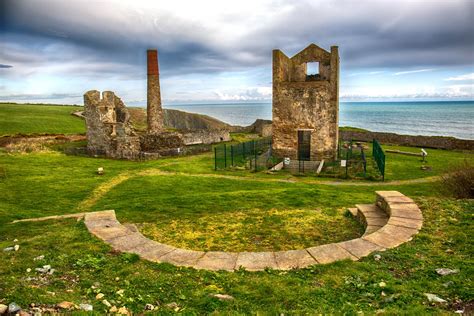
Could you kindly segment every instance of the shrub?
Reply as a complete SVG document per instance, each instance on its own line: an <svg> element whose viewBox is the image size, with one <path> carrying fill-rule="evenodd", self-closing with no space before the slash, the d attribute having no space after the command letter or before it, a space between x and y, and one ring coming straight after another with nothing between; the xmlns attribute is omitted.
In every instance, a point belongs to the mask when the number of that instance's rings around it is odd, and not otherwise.
<svg viewBox="0 0 474 316"><path fill-rule="evenodd" d="M465 160L464 162L450 169L449 172L442 176L442 189L447 193L457 198L474 198L474 166L470 161Z"/></svg>

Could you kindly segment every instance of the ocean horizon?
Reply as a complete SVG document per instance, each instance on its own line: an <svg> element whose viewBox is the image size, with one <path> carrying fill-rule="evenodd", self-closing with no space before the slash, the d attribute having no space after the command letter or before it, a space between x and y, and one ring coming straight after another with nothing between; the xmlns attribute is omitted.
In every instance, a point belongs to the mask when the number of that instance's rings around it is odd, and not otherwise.
<svg viewBox="0 0 474 316"><path fill-rule="evenodd" d="M340 102L339 126L350 126L377 132L390 132L400 134L434 136L451 136L462 139L474 139L474 101L433 101L359 102ZM183 104L166 104L163 108L175 109L194 113L205 114L232 125L248 126L258 119L272 120L272 106L271 102L259 103Z"/></svg>

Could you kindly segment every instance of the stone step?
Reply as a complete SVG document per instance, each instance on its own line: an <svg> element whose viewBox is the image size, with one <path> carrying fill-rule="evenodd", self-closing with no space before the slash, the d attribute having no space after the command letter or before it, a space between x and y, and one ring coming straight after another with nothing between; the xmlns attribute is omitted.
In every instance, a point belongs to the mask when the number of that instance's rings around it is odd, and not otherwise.
<svg viewBox="0 0 474 316"><path fill-rule="evenodd" d="M388 215L379 207L375 204L356 204L357 212L357 216L361 222L366 225L366 230L364 236L371 233L375 232L386 224L388 220Z"/></svg>
<svg viewBox="0 0 474 316"><path fill-rule="evenodd" d="M351 216L357 217L358 213L358 209L356 208L348 208L347 210L353 215Z"/></svg>

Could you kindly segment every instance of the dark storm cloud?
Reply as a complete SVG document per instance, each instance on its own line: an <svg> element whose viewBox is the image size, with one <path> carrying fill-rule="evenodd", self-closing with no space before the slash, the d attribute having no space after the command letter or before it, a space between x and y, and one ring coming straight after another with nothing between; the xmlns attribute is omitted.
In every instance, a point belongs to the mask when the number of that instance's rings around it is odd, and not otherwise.
<svg viewBox="0 0 474 316"><path fill-rule="evenodd" d="M291 56L312 41L327 49L332 45L339 45L344 67L389 68L401 68L441 66L472 65L474 51L472 34L474 30L472 15L474 5L472 1L371 1L276 1L263 10L261 19L229 14L218 23L204 20L198 21L181 16L179 11L149 10L148 6L140 7L141 2L130 7L123 5L112 5L112 1L53 1L3 0L4 21L1 26L4 41L18 51L14 53L2 49L0 60L8 64L18 62L35 65L49 61L78 60L110 63L102 71L135 73L142 75L144 71L145 48L159 47L161 72L170 75L198 72L217 72L239 70L257 66L269 66L271 62L271 49L280 48ZM243 22L240 32L222 34L222 29ZM48 51L47 46L58 44L58 51ZM255 12L249 7L248 16Z"/></svg>
<svg viewBox="0 0 474 316"><path fill-rule="evenodd" d="M10 65L0 64L0 68L11 68L14 66Z"/></svg>

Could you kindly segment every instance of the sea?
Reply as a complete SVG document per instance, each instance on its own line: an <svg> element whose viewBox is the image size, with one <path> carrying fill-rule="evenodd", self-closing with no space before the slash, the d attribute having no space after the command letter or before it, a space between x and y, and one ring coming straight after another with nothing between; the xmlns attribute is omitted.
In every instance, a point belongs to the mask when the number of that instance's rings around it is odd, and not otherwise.
<svg viewBox="0 0 474 316"><path fill-rule="evenodd" d="M404 102L340 102L339 126L356 127L379 132L391 132L400 134L436 136L451 136L462 139L474 139L474 101L408 101ZM165 108L175 109L190 112L209 115L232 125L246 126L251 124L257 119L272 119L272 104L268 103L236 103L214 104L182 104L164 105Z"/></svg>

